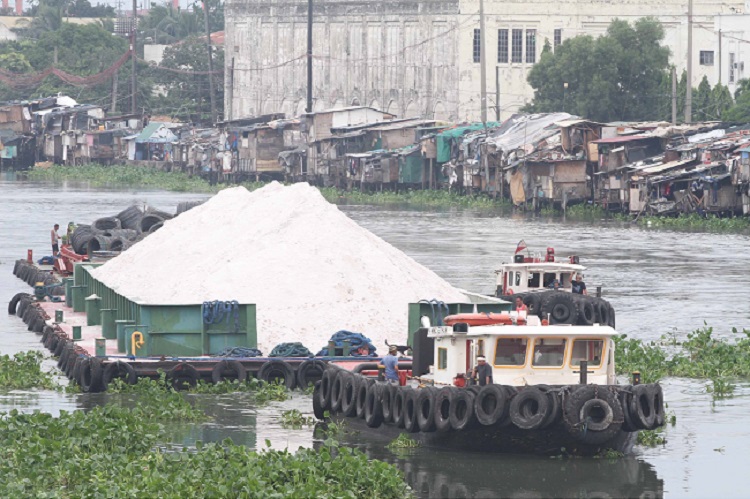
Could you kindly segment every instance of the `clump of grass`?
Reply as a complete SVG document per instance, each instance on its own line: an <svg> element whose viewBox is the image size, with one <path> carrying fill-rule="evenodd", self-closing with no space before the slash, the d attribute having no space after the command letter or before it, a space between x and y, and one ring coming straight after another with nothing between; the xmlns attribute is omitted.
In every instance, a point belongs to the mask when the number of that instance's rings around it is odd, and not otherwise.
<svg viewBox="0 0 750 499"><path fill-rule="evenodd" d="M638 432L637 441L638 444L647 447L656 447L660 445L665 445L667 441L666 438L661 429L657 429L653 430L642 430Z"/></svg>
<svg viewBox="0 0 750 499"><path fill-rule="evenodd" d="M282 412L282 426L288 428L300 428L303 426L313 426L316 421L314 417L307 417L302 414L299 410L296 409L286 410L287 411Z"/></svg>
<svg viewBox="0 0 750 499"><path fill-rule="evenodd" d="M401 433L398 437L389 443L386 447L392 450L397 449L411 449L416 448L421 446L421 443L411 438L405 433Z"/></svg>
<svg viewBox="0 0 750 499"><path fill-rule="evenodd" d="M392 205L410 205L428 207L459 207L487 209L511 205L507 199L494 198L484 194L472 195L459 194L454 191L436 190L424 190L382 191L370 193L357 190L349 191L344 191L333 188L320 188L321 192L328 201L336 203L365 204Z"/></svg>
<svg viewBox="0 0 750 499"><path fill-rule="evenodd" d="M638 223L651 228L663 228L689 230L699 229L712 231L727 232L744 231L750 229L750 219L746 217L727 217L721 218L712 214L706 216L702 216L696 213L689 214L680 214L674 217L664 216L646 216L639 218Z"/></svg>
<svg viewBox="0 0 750 499"><path fill-rule="evenodd" d="M9 389L29 389L33 388L48 389L55 389L57 386L51 374L41 369L41 363L44 358L43 354L38 351L18 352L12 356L8 355L0 355L0 388Z"/></svg>

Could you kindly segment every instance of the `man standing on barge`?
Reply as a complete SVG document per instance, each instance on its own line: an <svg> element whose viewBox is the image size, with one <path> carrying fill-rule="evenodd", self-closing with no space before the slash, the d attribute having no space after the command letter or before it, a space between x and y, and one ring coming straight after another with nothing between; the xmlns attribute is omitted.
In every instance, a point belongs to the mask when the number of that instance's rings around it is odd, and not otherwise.
<svg viewBox="0 0 750 499"><path fill-rule="evenodd" d="M397 356L398 350L396 346L390 346L388 354L382 358L381 364L385 367L385 379L387 383L399 384L399 377L398 360Z"/></svg>
<svg viewBox="0 0 750 499"><path fill-rule="evenodd" d="M492 367L486 363L486 358L483 356L478 356L477 359L478 364L474 369L472 374L472 378L477 379L479 386L484 386L493 383L492 371Z"/></svg>
<svg viewBox="0 0 750 499"><path fill-rule="evenodd" d="M51 236L52 254L54 256L58 256L59 252L59 243L60 237L58 232L59 228L59 224L55 224L51 232Z"/></svg>

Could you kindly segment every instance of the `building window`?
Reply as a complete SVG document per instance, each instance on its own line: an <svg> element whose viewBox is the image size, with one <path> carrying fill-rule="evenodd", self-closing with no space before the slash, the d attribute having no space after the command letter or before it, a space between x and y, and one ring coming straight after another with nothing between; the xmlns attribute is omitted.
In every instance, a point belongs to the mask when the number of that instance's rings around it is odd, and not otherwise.
<svg viewBox="0 0 750 499"><path fill-rule="evenodd" d="M700 65L711 66L715 65L714 64L714 52L712 51L700 51Z"/></svg>
<svg viewBox="0 0 750 499"><path fill-rule="evenodd" d="M525 63L535 63L536 51L536 29L526 29L526 52Z"/></svg>
<svg viewBox="0 0 750 499"><path fill-rule="evenodd" d="M481 48L481 29L474 29L473 40L473 62L477 63L480 62Z"/></svg>
<svg viewBox="0 0 750 499"><path fill-rule="evenodd" d="M511 61L515 63L518 62L518 63L522 62L522 56L523 52L522 48L523 38L523 29L512 29L512 56Z"/></svg>
<svg viewBox="0 0 750 499"><path fill-rule="evenodd" d="M561 44L562 33L562 29L555 29L554 32L554 48L555 48Z"/></svg>
<svg viewBox="0 0 750 499"><path fill-rule="evenodd" d="M508 63L508 55L509 45L508 47L509 37L508 39L509 34L507 29L499 29L498 32L498 54L497 63Z"/></svg>
<svg viewBox="0 0 750 499"><path fill-rule="evenodd" d="M729 83L734 83L735 81L735 53L729 53Z"/></svg>

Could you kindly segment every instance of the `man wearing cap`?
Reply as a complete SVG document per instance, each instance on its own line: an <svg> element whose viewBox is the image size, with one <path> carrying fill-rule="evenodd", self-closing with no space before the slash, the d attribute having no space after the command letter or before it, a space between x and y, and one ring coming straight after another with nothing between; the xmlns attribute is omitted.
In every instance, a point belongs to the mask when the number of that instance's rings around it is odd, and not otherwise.
<svg viewBox="0 0 750 499"><path fill-rule="evenodd" d="M396 346L389 346L389 353L381 359L381 363L385 368L385 378L386 382L394 384L399 384L399 376L398 361L397 354L398 350Z"/></svg>
<svg viewBox="0 0 750 499"><path fill-rule="evenodd" d="M473 371L472 378L477 379L479 385L484 386L492 383L492 367L486 362L486 358L483 356L478 356L477 359L478 364Z"/></svg>

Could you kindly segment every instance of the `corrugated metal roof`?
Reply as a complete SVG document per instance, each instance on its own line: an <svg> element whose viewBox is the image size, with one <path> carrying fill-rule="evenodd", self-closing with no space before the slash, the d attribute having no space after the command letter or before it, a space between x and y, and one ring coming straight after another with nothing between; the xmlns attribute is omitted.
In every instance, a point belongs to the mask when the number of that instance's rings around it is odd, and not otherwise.
<svg viewBox="0 0 750 499"><path fill-rule="evenodd" d="M678 160L651 166L647 166L637 170L637 174L650 175L656 174L685 165L696 160L692 159L687 159L685 160Z"/></svg>
<svg viewBox="0 0 750 499"><path fill-rule="evenodd" d="M559 121L554 123L556 125L563 128L581 124L588 124L598 126L605 126L604 124L597 122L580 118L582 119L571 119Z"/></svg>
<svg viewBox="0 0 750 499"><path fill-rule="evenodd" d="M634 135L620 136L592 141L592 143L599 144L624 143L633 141L659 138L652 135L642 134L644 135Z"/></svg>

